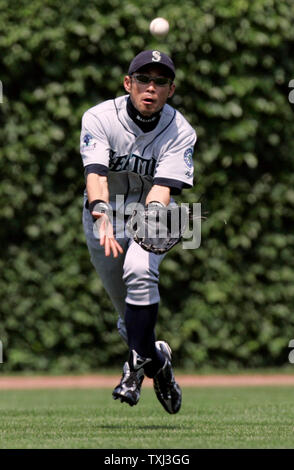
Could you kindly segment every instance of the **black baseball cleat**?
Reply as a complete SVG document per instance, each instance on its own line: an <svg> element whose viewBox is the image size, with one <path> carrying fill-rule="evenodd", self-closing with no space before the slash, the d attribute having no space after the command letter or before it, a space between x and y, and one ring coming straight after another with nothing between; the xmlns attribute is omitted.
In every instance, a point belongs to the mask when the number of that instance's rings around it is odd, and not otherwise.
<svg viewBox="0 0 294 470"><path fill-rule="evenodd" d="M181 390L179 386L176 382L174 376L171 364L171 349L167 343L163 341L156 341L155 345L158 350L162 352L166 359L164 364L162 368L156 374L153 379L154 390L159 401L167 412L171 414L175 414L180 410L182 398L182 394Z"/></svg>
<svg viewBox="0 0 294 470"><path fill-rule="evenodd" d="M122 377L120 382L115 388L112 393L113 399L120 399L121 402L125 402L132 406L136 405L138 403L140 396L141 387L144 377L144 365L145 365L152 360L148 358L144 358L137 354L135 350L132 350L129 362L125 362L123 369Z"/></svg>

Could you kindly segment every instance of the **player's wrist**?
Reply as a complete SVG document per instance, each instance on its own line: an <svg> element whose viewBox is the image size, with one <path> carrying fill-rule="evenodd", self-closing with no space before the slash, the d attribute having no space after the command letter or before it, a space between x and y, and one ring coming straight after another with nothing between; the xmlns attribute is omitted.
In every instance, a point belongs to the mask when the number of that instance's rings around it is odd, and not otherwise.
<svg viewBox="0 0 294 470"><path fill-rule="evenodd" d="M110 213L112 212L112 208L110 204L103 200L99 199L96 199L89 203L88 208L91 215L94 212L102 213L107 215L109 218ZM93 217L93 221L96 221L96 219L97 218Z"/></svg>
<svg viewBox="0 0 294 470"><path fill-rule="evenodd" d="M156 207L166 207L162 202L154 200L155 201L151 201L146 204L147 207L151 207L149 206Z"/></svg>
<svg viewBox="0 0 294 470"><path fill-rule="evenodd" d="M99 199L95 199L91 203L90 202L88 207L90 212L92 213L93 211L98 212L102 212L104 213L110 210L111 210L111 206L106 201Z"/></svg>

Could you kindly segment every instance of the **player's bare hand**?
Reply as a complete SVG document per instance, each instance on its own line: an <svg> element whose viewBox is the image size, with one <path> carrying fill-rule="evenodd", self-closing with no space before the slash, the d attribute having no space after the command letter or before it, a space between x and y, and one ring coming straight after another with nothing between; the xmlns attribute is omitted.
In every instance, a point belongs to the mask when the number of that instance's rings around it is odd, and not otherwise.
<svg viewBox="0 0 294 470"><path fill-rule="evenodd" d="M105 213L100 213L93 211L92 214L95 218L99 219L99 228L98 226L99 231L100 245L105 247L105 256L110 256L112 252L114 258L116 258L123 253L123 249L116 239L115 239L113 231L113 227L108 217Z"/></svg>

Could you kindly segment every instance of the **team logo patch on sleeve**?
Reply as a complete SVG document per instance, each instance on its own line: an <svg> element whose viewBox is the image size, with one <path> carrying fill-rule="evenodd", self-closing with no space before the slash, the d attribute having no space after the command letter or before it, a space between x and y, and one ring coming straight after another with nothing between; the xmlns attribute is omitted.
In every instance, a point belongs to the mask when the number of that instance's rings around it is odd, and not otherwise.
<svg viewBox="0 0 294 470"><path fill-rule="evenodd" d="M83 140L82 148L83 150L88 149L86 150L94 149L96 147L96 143L93 143L93 136L90 134L88 133L84 135Z"/></svg>
<svg viewBox="0 0 294 470"><path fill-rule="evenodd" d="M192 158L193 154L193 150L192 148L188 148L185 152L184 155L184 160L188 168L192 168L193 166L193 162Z"/></svg>

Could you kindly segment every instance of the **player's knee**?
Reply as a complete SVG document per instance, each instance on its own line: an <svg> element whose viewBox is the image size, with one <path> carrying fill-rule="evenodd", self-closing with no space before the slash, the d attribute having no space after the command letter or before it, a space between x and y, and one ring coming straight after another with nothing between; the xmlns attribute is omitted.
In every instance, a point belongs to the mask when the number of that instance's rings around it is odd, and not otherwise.
<svg viewBox="0 0 294 470"><path fill-rule="evenodd" d="M128 285L136 283L137 285L141 283L142 284L150 283L151 284L157 284L159 280L158 277L158 273L152 271L149 266L143 264L139 264L134 260L124 265L123 276L123 280L128 287Z"/></svg>

